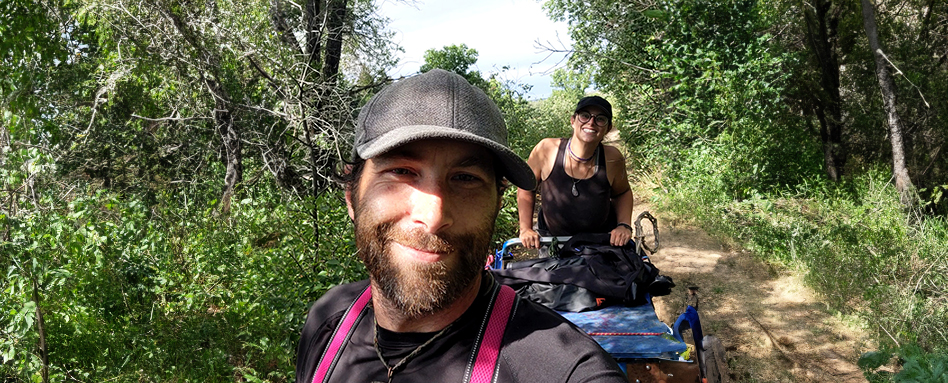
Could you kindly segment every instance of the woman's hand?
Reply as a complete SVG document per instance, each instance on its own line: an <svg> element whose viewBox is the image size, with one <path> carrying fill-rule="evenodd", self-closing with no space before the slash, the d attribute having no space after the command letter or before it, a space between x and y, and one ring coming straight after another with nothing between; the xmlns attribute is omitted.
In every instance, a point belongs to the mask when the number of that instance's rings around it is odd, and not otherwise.
<svg viewBox="0 0 948 383"><path fill-rule="evenodd" d="M628 243L632 236L632 229L626 224L621 224L610 232L611 236L610 241L611 245L616 246L622 246Z"/></svg>
<svg viewBox="0 0 948 383"><path fill-rule="evenodd" d="M540 236L535 230L531 229L522 229L519 236L523 246L526 248L538 249L540 246Z"/></svg>

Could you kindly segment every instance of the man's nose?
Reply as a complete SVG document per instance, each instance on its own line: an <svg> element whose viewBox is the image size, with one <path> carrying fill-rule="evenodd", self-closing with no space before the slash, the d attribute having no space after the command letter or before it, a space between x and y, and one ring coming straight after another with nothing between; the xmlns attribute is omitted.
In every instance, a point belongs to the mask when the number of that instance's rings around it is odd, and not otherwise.
<svg viewBox="0 0 948 383"><path fill-rule="evenodd" d="M448 205L448 191L446 186L441 182L428 181L424 183L414 190L411 197L412 211L412 219L414 223L423 226L424 230L430 233L437 233L449 227L453 222L453 216Z"/></svg>

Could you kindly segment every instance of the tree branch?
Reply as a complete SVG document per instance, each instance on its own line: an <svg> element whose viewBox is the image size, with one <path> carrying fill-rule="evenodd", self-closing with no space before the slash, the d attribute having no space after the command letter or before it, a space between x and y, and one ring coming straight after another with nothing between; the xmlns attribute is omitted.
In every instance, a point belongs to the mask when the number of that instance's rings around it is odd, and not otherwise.
<svg viewBox="0 0 948 383"><path fill-rule="evenodd" d="M194 117L174 117L152 118L146 117L138 115L133 113L131 116L140 119L147 121L155 122L172 121L177 121L200 120L213 120L213 117L200 116Z"/></svg>

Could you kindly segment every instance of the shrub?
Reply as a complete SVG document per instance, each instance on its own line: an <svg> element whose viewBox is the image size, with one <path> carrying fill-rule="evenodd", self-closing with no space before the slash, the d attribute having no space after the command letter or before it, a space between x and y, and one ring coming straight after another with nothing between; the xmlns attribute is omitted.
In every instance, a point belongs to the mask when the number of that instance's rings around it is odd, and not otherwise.
<svg viewBox="0 0 948 383"><path fill-rule="evenodd" d="M658 195L661 206L683 216L693 217L698 224L720 236L733 239L760 257L804 272L808 281L835 309L862 317L877 341L885 347L918 347L922 356L948 343L948 333L943 326L948 320L948 249L948 223L943 217L907 216L900 206L898 195L884 170L874 170L839 184L814 183L779 192L755 195L743 200L730 199L717 173L709 172L680 180L669 188L670 192Z"/></svg>

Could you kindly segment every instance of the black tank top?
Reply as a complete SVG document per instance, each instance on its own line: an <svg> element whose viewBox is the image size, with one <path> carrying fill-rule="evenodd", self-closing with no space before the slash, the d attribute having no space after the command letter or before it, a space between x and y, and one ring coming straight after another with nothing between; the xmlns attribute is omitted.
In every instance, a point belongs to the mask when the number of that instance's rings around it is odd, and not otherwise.
<svg viewBox="0 0 948 383"><path fill-rule="evenodd" d="M573 235L579 233L604 233L610 231L616 227L617 220L611 200L611 187L606 172L606 163L603 145L600 143L597 149L596 170L592 177L575 182L573 178L566 173L564 163L568 139L563 138L560 143L552 171L546 179L542 180L540 189L541 201L541 208L538 214L538 232L545 236ZM575 185L578 196L574 196L572 190Z"/></svg>

